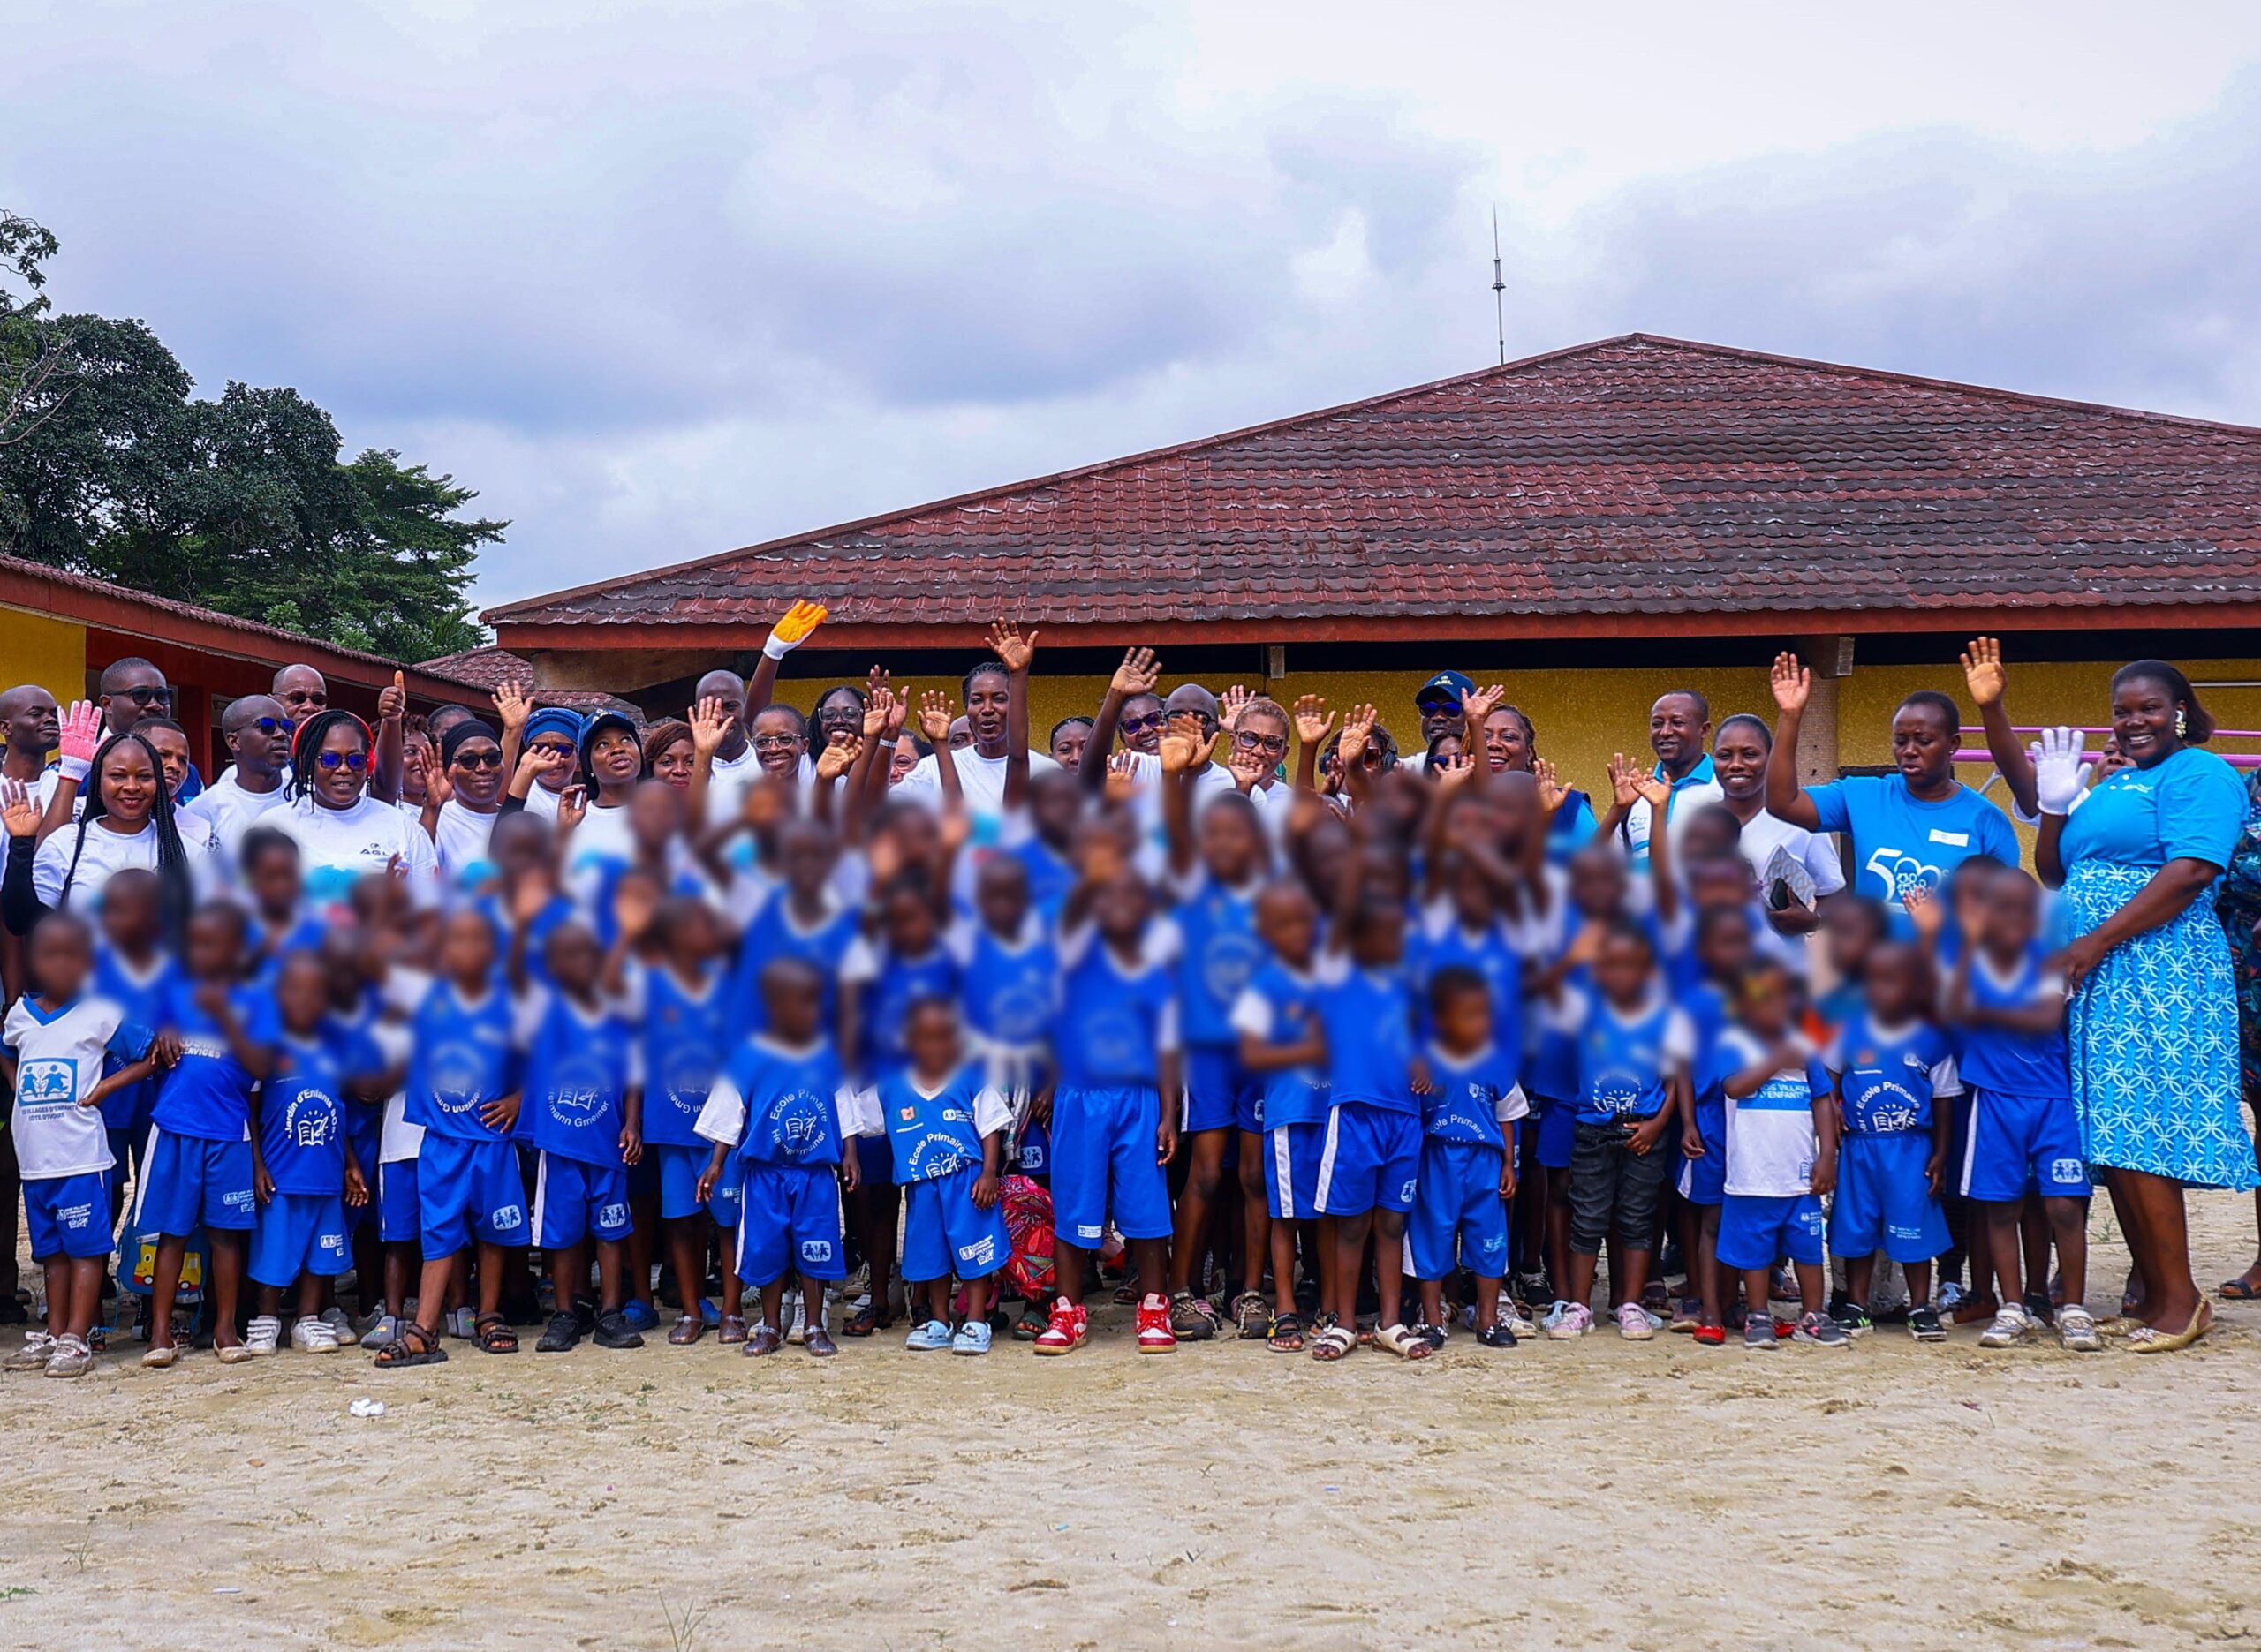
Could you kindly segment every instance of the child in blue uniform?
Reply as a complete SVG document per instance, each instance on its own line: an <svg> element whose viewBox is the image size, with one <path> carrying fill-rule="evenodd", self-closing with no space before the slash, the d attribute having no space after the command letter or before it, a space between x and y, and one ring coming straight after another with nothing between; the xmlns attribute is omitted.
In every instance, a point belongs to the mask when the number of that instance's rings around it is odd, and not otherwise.
<svg viewBox="0 0 2261 1652"><path fill-rule="evenodd" d="M518 1339L500 1309L507 1248L531 1243L523 1188L512 1140L521 1105L511 1000L497 966L495 932L486 914L475 909L460 909L445 918L441 933L438 978L431 982L413 1015L402 1121L422 1131L414 1174L422 1257L416 1318L400 1322L396 1337L378 1349L374 1363L382 1369L446 1361L437 1336L457 1255L476 1243L480 1302L473 1331L483 1352L515 1353Z"/></svg>
<svg viewBox="0 0 2261 1652"><path fill-rule="evenodd" d="M69 1378L81 1375L91 1362L88 1338L99 1309L104 1265L110 1251L111 1178L116 1165L100 1111L107 1097L144 1082L173 1052L146 1028L127 1022L122 1006L86 992L94 961L91 935L84 921L66 910L42 917L28 940L26 962L35 989L9 1007L0 1052L16 1099L10 1128L19 1162L31 1253L44 1274L46 1319L0 1367Z"/></svg>
<svg viewBox="0 0 2261 1652"><path fill-rule="evenodd" d="M1683 1211L1682 1242L1695 1302L1683 1298L1670 1329L1690 1331L1700 1346L1722 1346L1726 1339L1726 1309L1733 1293L1730 1278L1717 1264L1716 1248L1726 1171L1724 1073L1717 1058L1719 1038L1729 1022L1733 1006L1728 994L1738 988L1752 961L1754 935L1747 909L1738 904L1708 907L1698 916L1696 953L1703 977L1680 996L1694 1030L1697 1053L1692 1067L1692 1111L1683 1128L1682 1160L1677 1187Z"/></svg>
<svg viewBox="0 0 2261 1652"><path fill-rule="evenodd" d="M1303 1352L1307 1327L1294 1294L1298 1227L1318 1224L1310 1249L1317 1263L1320 1300L1326 1300L1334 1262L1333 1218L1320 1216L1317 1204L1318 1176L1331 1103L1326 1042L1319 1015L1320 987L1314 975L1319 931L1318 910L1300 882L1283 880L1267 886L1257 901L1257 924L1271 957L1258 969L1233 1009L1232 1023L1239 1034L1241 1063L1261 1082L1264 1131L1255 1161L1262 1179L1259 1194L1267 1203L1274 1298L1267 1340L1275 1352Z"/></svg>
<svg viewBox="0 0 2261 1652"><path fill-rule="evenodd" d="M2062 1345L2073 1352L2096 1352L2103 1346L2093 1317L2084 1307L2089 1177L2081 1124L2070 1091L2062 982L2040 942L2039 887L2028 873L2008 867L1993 873L1972 910L1955 914L1965 932L1946 994L1946 1011L1968 1100L1969 1133L1961 1169L1960 1191L1977 1204L2000 1294L2000 1309L1980 1340L1985 1347L2011 1346L2028 1339L2035 1327L2023 1300L2029 1287L2045 1287L2046 1281L2024 1280L2021 1211L2030 1190L2037 1188L2057 1251L2065 1305L2055 1315ZM1929 923L1935 908L1915 911L1920 927Z"/></svg>
<svg viewBox="0 0 2261 1652"><path fill-rule="evenodd" d="M153 1029L160 1024L159 1008L178 976L178 964L163 944L159 883L155 874L140 867L119 871L104 887L93 979L95 995L120 1006L126 1024ZM149 1122L158 1086L155 1075L107 1092L101 1110L116 1163L139 1159L147 1144ZM114 1202L121 1190L119 1178L111 1178Z"/></svg>
<svg viewBox="0 0 2261 1652"><path fill-rule="evenodd" d="M299 1281L299 1311L291 1328L291 1345L300 1351L329 1354L340 1346L335 1327L321 1317L325 1284L351 1267L348 1210L368 1203L366 1173L348 1128L349 1089L381 1080L383 1060L368 1043L329 1024L329 972L317 951L288 953L273 965L274 990L281 1022L271 1073L261 1087L253 1144L255 1185L261 1203L246 1270L259 1295L258 1310L247 1329L246 1344L257 1354L274 1354L279 1343L284 1291Z"/></svg>
<svg viewBox="0 0 2261 1652"><path fill-rule="evenodd" d="M715 1080L697 1125L699 1135L713 1145L698 1186L700 1197L710 1197L726 1173L739 1177L741 1211L732 1267L759 1293L762 1314L741 1349L749 1357L773 1354L784 1345L782 1315L785 1275L797 1271L807 1317L805 1344L810 1354L827 1358L838 1351L824 1324L824 1284L845 1278L842 1181L851 1189L859 1179L858 1104L823 1022L824 980L805 959L774 959L760 976L765 1029L741 1045Z"/></svg>
<svg viewBox="0 0 2261 1652"><path fill-rule="evenodd" d="M1089 1336L1083 1298L1085 1252L1098 1248L1110 1218L1130 1246L1144 1294L1136 1314L1139 1351L1166 1354L1176 1346L1164 1294L1171 1222L1165 1168L1176 1151L1180 1054L1171 958L1153 921L1150 894L1113 840L1094 836L1086 843L1082 878L1063 907L1060 950L1066 976L1052 1043L1058 1074L1050 1105L1058 1297L1033 1349L1040 1355L1065 1355Z"/></svg>
<svg viewBox="0 0 2261 1652"><path fill-rule="evenodd" d="M531 1226L551 1269L555 1311L536 1346L537 1352L569 1352L586 1332L600 1347L632 1350L643 1340L626 1316L626 1242L631 1228L627 1171L642 1158L642 1093L631 1024L602 991L603 957L593 930L575 918L551 930L546 947L548 987L529 980L525 959L528 927L522 924L513 938L509 970L517 995L513 1036L524 1056L521 1114L531 1118L531 1136L540 1156ZM579 1297L587 1279L588 1245L596 1250L601 1299L592 1320Z"/></svg>
<svg viewBox="0 0 2261 1652"><path fill-rule="evenodd" d="M1794 1333L1799 1341L1835 1347L1849 1346L1849 1333L1824 1310L1824 1215L1821 1201L1835 1182L1837 1115L1830 1097L1816 1095L1808 1074L1814 1051L1793 1027L1789 978L1779 962L1761 962L1746 973L1737 996L1735 1021L1720 1032L1715 1060L1722 1073L1726 1163L1717 1241L1718 1265L1741 1274L1747 1307L1743 1345L1750 1350L1772 1350L1779 1335L1768 1307L1771 1273L1777 1260L1787 1256L1797 1279L1802 1311Z"/></svg>
<svg viewBox="0 0 2261 1652"><path fill-rule="evenodd" d="M972 1053L1012 1107L1019 1141L1008 1140L1008 1159L1021 1173L1044 1184L1049 1178L1048 1130L1030 1117L1031 1104L1048 1076L1047 1034L1058 1007L1059 960L1045 916L1032 903L1028 875L1022 860L1010 854L986 856L975 877L973 918L954 924L948 940L960 969L966 1029Z"/></svg>
<svg viewBox="0 0 2261 1652"><path fill-rule="evenodd" d="M187 927L184 972L160 1008L162 1027L179 1041L180 1056L161 1081L134 1216L142 1231L158 1235L151 1303L150 1339L142 1363L161 1369L178 1359L170 1318L189 1237L201 1226L210 1241L214 1349L223 1363L253 1357L238 1336L236 1316L246 1236L254 1225L253 1160L250 1133L252 1093L269 1063L276 1030L271 1000L240 984L246 923L238 908L214 901L198 909Z"/></svg>
<svg viewBox="0 0 2261 1652"><path fill-rule="evenodd" d="M1494 1039L1497 986L1473 969L1453 963L1432 972L1427 991L1427 1016L1432 1030L1424 1077L1416 1081L1422 1098L1423 1143L1417 1189L1404 1238L1410 1271L1418 1281L1423 1311L1414 1331L1441 1346L1444 1339L1443 1279L1463 1266L1476 1279L1476 1336L1480 1345L1497 1348L1516 1346L1516 1334L1500 1317L1501 1286L1508 1264L1509 1238L1506 1201L1513 1196L1516 1179L1506 1133L1528 1110L1518 1080L1519 1060Z"/></svg>
<svg viewBox="0 0 2261 1652"><path fill-rule="evenodd" d="M270 984L284 957L291 952L318 947L329 927L305 900L299 849L295 839L269 826L253 826L246 833L239 851L244 892L250 899L247 964L253 978Z"/></svg>
<svg viewBox="0 0 2261 1652"><path fill-rule="evenodd" d="M1208 1299L1193 1293L1194 1270L1206 1251L1212 1218L1223 1188L1227 1152L1239 1132L1255 1138L1260 1091L1242 1066L1229 1018L1233 1005L1263 957L1254 920L1255 899L1268 864L1268 846L1253 805L1236 791L1209 799L1195 821L1192 766L1214 740L1181 727L1162 740L1161 798L1179 939L1176 982L1183 1036L1185 1091L1179 1128L1186 1176L1178 1197L1169 1280L1172 1331L1182 1340L1206 1340L1216 1335L1221 1317ZM1252 1242L1244 1245L1244 1288L1234 1303L1233 1319L1243 1334L1259 1334L1267 1319L1259 1284L1267 1233L1259 1204Z"/></svg>
<svg viewBox="0 0 2261 1652"><path fill-rule="evenodd" d="M1938 1201L1954 1122L1947 1102L1962 1090L1946 1036L1926 1019L1930 974L1924 955L1913 945L1888 939L1871 949L1864 971L1865 1003L1828 1045L1814 1083L1833 1089L1844 1129L1829 1233L1830 1254L1846 1259L1846 1327L1856 1334L1866 1330L1875 1252L1881 1249L1905 1271L1910 1300L1909 1331L1919 1341L1942 1341L1946 1332L1930 1301L1932 1262L1948 1245L1947 1227Z"/></svg>
<svg viewBox="0 0 2261 1652"><path fill-rule="evenodd" d="M1622 1296L1615 1315L1621 1338L1644 1341L1654 1334L1640 1300L1650 1264L1661 1194L1670 1171L1669 1146L1681 1120L1693 1113L1690 1072L1696 1051L1693 1024L1664 992L1653 942L1642 926L1621 920L1602 933L1592 958L1592 988L1562 987L1554 1030L1572 1041L1577 1060L1577 1131L1569 1179L1570 1221L1568 1290L1563 1305L1551 1316L1546 1332L1553 1339L1573 1339L1592 1329L1591 1299L1599 1250L1606 1238L1613 1243L1613 1290Z"/></svg>
<svg viewBox="0 0 2261 1652"><path fill-rule="evenodd" d="M992 1281L1010 1256L1010 1241L998 1204L1003 1133L1010 1120L1010 1106L979 1064L965 1061L954 1006L947 999L927 997L912 1005L907 1033L911 1064L881 1081L873 1092L873 1105L891 1142L893 1173L904 1189L903 1272L915 1304L924 1294L927 1312L905 1339L909 1349L977 1355L989 1352ZM953 1275L965 1283L964 1320L952 1331L949 1291Z"/></svg>

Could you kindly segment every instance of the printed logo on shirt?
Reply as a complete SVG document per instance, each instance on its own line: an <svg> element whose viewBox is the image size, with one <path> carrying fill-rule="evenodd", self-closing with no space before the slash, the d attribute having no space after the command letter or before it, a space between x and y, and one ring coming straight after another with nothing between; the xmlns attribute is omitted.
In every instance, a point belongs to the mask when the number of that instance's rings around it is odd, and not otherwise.
<svg viewBox="0 0 2261 1652"><path fill-rule="evenodd" d="M485 1098L483 1088L488 1065L475 1051L457 1044L442 1044L431 1055L430 1086L435 1104L446 1113L459 1114L468 1112Z"/></svg>
<svg viewBox="0 0 2261 1652"><path fill-rule="evenodd" d="M323 1096L302 1094L294 1098L285 1113L285 1129L288 1138L299 1149L320 1149L329 1146L337 1137L336 1111Z"/></svg>
<svg viewBox="0 0 2261 1652"><path fill-rule="evenodd" d="M71 1105L76 1102L78 1071L77 1061L69 1059L41 1058L23 1061L19 1067L17 1092L19 1104L44 1105Z"/></svg>
<svg viewBox="0 0 2261 1652"><path fill-rule="evenodd" d="M1863 871L1879 879L1880 899L1892 905L1904 905L1906 896L1912 889L1935 890L1944 879L1942 869L1920 860L1913 854L1891 846L1883 846L1873 851Z"/></svg>

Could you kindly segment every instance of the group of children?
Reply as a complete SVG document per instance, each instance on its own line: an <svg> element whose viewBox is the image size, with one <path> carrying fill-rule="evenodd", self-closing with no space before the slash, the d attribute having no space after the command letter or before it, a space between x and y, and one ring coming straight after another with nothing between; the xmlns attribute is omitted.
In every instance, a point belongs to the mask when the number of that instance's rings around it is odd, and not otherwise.
<svg viewBox="0 0 2261 1652"><path fill-rule="evenodd" d="M637 1347L675 1303L666 1340L827 1354L907 1315L909 1347L980 1355L1006 1326L1046 1356L1081 1347L1095 1290L1131 1306L1140 1353L1228 1333L1335 1362L1365 1344L1418 1361L1462 1329L1487 1348L1589 1333L1606 1250L1605 1314L1622 1338L1841 1346L1872 1329L1881 1256L1903 1272L1914 1337L1984 1319L1986 1346L2012 1346L2053 1321L2068 1348L2101 1346L2083 1299L2087 1180L2038 885L2018 868L1978 856L1893 909L1847 892L1812 908L1760 871L1733 811L1677 797L1666 771L1614 763L1603 825L1527 749L1508 767L1477 738L1500 693L1468 687L1418 765L1390 763L1374 709L1157 689L1153 657L1133 650L1092 723L1028 751L1029 637L1002 627L956 708L898 698L883 677L823 697L816 720L705 679L679 743L502 697L501 758L450 731L397 807L455 833L426 881L390 870L314 894L299 839L252 825L185 917L166 870L126 869L36 922L4 1031L33 1255L44 1269L47 1316L5 1367L74 1377L93 1359L117 1285L146 1291L144 1365L165 1368L205 1338L224 1362L361 1343L387 1369L445 1361L450 1337L505 1355L539 1323L538 1351ZM468 829L447 799L480 766L539 778ZM1667 823L1631 855L1621 823L1635 808Z"/></svg>

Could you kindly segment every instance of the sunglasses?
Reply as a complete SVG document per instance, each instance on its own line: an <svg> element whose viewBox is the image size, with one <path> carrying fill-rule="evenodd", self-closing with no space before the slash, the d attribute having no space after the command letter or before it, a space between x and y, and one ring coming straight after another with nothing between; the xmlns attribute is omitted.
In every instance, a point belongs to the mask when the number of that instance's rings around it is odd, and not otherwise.
<svg viewBox="0 0 2261 1652"><path fill-rule="evenodd" d="M147 707L152 705L171 705L176 693L170 686L140 686L121 690L122 694L138 707Z"/></svg>
<svg viewBox="0 0 2261 1652"><path fill-rule="evenodd" d="M1251 751L1284 753L1289 743L1285 735L1267 735L1244 730L1235 733L1235 744L1239 749Z"/></svg>
<svg viewBox="0 0 2261 1652"><path fill-rule="evenodd" d="M1457 714L1462 709L1462 702L1456 698L1433 697L1417 700L1417 709L1424 715Z"/></svg>
<svg viewBox="0 0 2261 1652"><path fill-rule="evenodd" d="M472 769L499 769L503 760L501 751L497 751L474 752L459 752L453 760L454 766Z"/></svg>
<svg viewBox="0 0 2261 1652"><path fill-rule="evenodd" d="M293 705L304 706L327 707L328 697L324 690L300 690L285 693L282 698Z"/></svg>
<svg viewBox="0 0 2261 1652"><path fill-rule="evenodd" d="M1164 728L1168 720L1167 713L1159 713L1145 717L1126 717L1122 720L1120 725L1122 731L1126 734L1136 735Z"/></svg>
<svg viewBox="0 0 2261 1652"><path fill-rule="evenodd" d="M342 767L352 773L360 773L367 767L368 759L367 754L359 751L342 752L322 751L316 755L316 763L323 770L335 771Z"/></svg>
<svg viewBox="0 0 2261 1652"><path fill-rule="evenodd" d="M262 716L252 720L247 726L269 737L290 732L294 726L286 720L268 716Z"/></svg>

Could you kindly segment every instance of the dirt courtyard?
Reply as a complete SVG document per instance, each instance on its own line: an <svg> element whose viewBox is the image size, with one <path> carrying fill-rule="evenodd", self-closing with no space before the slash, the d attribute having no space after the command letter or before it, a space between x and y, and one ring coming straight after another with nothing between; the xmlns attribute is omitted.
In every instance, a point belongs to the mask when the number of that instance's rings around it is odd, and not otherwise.
<svg viewBox="0 0 2261 1652"><path fill-rule="evenodd" d="M492 1358L457 1343L445 1367L382 1375L358 1354L293 1355L226 1369L205 1354L146 1373L122 1350L74 1384L17 1375L0 1383L0 1645L54 1648L586 1647L609 1648L1583 1645L1669 1648L1778 1645L2139 1647L2261 1643L2261 1500L2250 1441L2261 1437L2261 1310L2223 1304L2218 1333L2181 1356L1979 1351L1974 1327L1929 1348L1886 1326L1848 1352L1621 1344L1613 1334L1490 1353L1463 1336L1419 1368L1365 1351L1334 1369L1232 1342L1140 1359L1119 1309L1078 1355L1046 1362L1004 1340L987 1360L909 1353L886 1337L820 1363L795 1347L758 1363L717 1346ZM2211 1283L2250 1260L2252 1204L2240 1196L2193 1197L2201 1279ZM2103 1307L2124 1265L2101 1211L2092 1304ZM382 1418L349 1416L357 1397L382 1399Z"/></svg>

